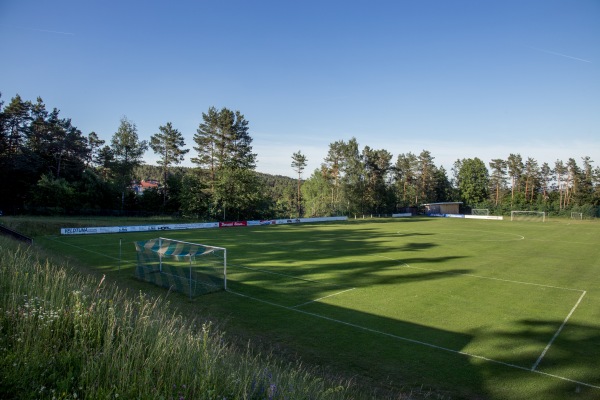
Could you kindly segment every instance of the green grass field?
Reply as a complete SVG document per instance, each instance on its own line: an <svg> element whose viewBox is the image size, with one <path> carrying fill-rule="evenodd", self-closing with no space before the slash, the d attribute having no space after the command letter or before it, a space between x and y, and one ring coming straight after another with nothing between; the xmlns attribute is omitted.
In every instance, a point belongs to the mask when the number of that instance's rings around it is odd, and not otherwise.
<svg viewBox="0 0 600 400"><path fill-rule="evenodd" d="M224 319L229 330L243 332L266 341L309 362L360 377L360 381L391 388L428 388L452 398L533 399L600 399L600 224L594 221L515 222L455 219L412 218L408 219L364 220L326 224L288 225L164 232L159 234L174 239L226 247L228 252L228 291L193 298L170 294L172 301L181 303L184 308ZM69 255L90 266L105 272L110 279L132 281L136 257L133 242L158 237L159 232L99 235L37 237L35 242ZM161 290L139 281L136 287L153 292Z"/></svg>

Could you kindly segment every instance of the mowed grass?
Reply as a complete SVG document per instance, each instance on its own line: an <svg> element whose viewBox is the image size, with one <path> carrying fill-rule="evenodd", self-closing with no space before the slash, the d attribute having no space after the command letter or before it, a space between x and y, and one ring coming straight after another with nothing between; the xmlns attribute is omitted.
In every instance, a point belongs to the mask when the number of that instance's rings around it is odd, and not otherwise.
<svg viewBox="0 0 600 400"><path fill-rule="evenodd" d="M228 250L228 291L199 297L191 301L183 296L172 296L188 308L223 317L234 330L243 331L298 353L302 358L392 388L427 387L456 398L600 399L600 223L587 221L516 222L455 219L413 218L409 219L363 220L331 224L295 225L85 236L46 236L37 241L71 255L114 278L132 280L135 257L133 242L161 236L224 247Z"/></svg>

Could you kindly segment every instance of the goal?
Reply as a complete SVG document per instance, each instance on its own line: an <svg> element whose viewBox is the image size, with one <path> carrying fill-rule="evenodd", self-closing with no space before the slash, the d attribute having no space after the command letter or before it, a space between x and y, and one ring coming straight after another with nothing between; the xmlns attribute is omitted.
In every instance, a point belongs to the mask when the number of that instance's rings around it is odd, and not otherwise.
<svg viewBox="0 0 600 400"><path fill-rule="evenodd" d="M546 222L546 212L528 211L511 211L511 221L531 221Z"/></svg>
<svg viewBox="0 0 600 400"><path fill-rule="evenodd" d="M135 242L137 257L137 265L135 271L135 276L140 279L168 289L184 293L191 297L223 290L227 290L227 254L225 248L181 241L167 238L158 238Z"/></svg>
<svg viewBox="0 0 600 400"><path fill-rule="evenodd" d="M489 216L489 209L472 209L471 212L472 215L487 216Z"/></svg>
<svg viewBox="0 0 600 400"><path fill-rule="evenodd" d="M571 212L571 219L575 219L582 220L583 218L583 213L579 212Z"/></svg>

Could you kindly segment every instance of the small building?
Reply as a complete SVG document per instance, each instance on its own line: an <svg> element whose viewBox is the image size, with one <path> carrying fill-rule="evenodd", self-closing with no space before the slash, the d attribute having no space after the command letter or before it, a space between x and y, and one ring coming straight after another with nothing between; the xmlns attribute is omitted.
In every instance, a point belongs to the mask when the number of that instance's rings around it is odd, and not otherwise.
<svg viewBox="0 0 600 400"><path fill-rule="evenodd" d="M150 189L157 189L159 186L159 182L155 180L151 180L147 181L143 180L139 183L135 182L131 185L133 189L136 194L143 194L144 191Z"/></svg>
<svg viewBox="0 0 600 400"><path fill-rule="evenodd" d="M459 214L459 208L462 202L441 202L437 203L430 203L421 205L425 208L425 212L427 215L434 214Z"/></svg>

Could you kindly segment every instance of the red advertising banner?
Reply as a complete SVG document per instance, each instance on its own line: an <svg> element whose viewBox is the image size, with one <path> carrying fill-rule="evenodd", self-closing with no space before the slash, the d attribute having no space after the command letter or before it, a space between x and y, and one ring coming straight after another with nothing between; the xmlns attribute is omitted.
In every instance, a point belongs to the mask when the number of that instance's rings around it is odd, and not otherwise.
<svg viewBox="0 0 600 400"><path fill-rule="evenodd" d="M243 227L247 226L247 221L231 221L229 222L219 222L219 228L228 227Z"/></svg>

